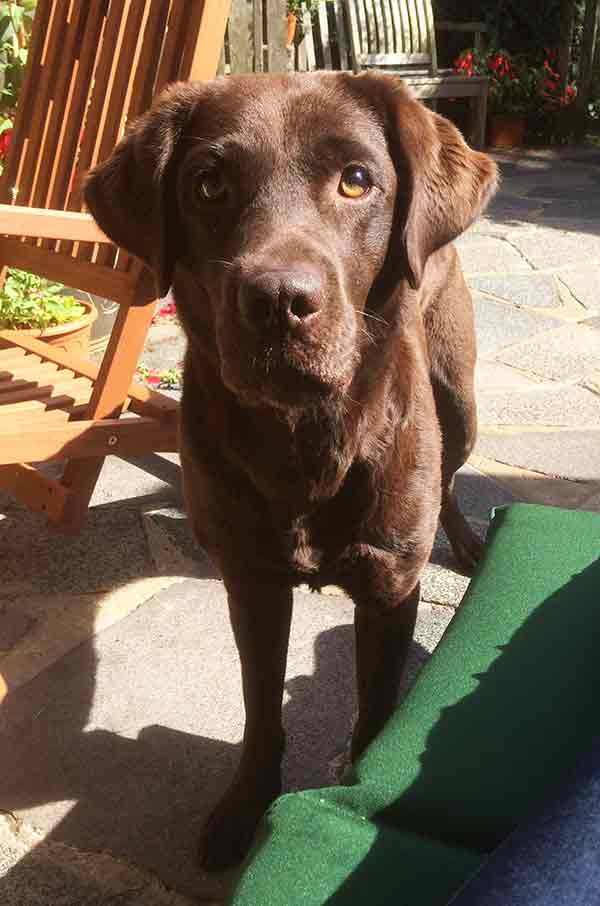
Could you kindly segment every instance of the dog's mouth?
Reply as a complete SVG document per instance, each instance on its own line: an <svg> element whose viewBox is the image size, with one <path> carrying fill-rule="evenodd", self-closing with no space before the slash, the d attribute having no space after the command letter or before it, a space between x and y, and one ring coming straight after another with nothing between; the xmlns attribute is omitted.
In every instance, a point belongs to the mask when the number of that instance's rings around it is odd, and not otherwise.
<svg viewBox="0 0 600 906"><path fill-rule="evenodd" d="M262 349L253 348L237 349L234 356L228 347L221 349L221 376L226 386L246 402L256 405L271 405L287 408L302 408L332 396L345 393L351 381L356 362L351 348L342 349L342 344L334 344L333 348L325 348L324 344L308 344L289 338L276 338L264 344Z"/></svg>

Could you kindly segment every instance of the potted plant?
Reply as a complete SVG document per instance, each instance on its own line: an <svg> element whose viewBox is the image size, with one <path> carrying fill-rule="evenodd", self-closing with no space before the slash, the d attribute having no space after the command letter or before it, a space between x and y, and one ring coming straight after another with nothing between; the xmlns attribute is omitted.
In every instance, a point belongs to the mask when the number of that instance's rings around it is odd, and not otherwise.
<svg viewBox="0 0 600 906"><path fill-rule="evenodd" d="M512 148L521 146L526 132L528 116L540 103L540 90L542 74L539 68L531 67L523 60L518 60L502 49L489 49L484 52L473 49L463 51L455 63L455 71L467 77L477 74L487 75L489 79L488 100L489 121L488 128L488 141L491 146L502 148Z"/></svg>
<svg viewBox="0 0 600 906"><path fill-rule="evenodd" d="M30 336L61 348L79 357L88 357L91 327L97 317L97 310L92 303L65 294L65 286L17 269L9 269L4 285L0 293L0 331L18 334L24 331Z"/></svg>

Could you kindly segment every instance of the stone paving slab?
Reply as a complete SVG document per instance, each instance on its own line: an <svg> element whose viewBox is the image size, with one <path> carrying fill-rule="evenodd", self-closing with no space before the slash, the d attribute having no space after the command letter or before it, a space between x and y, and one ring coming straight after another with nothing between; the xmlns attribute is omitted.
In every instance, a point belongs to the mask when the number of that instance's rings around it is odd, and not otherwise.
<svg viewBox="0 0 600 906"><path fill-rule="evenodd" d="M584 265L569 269L558 270L557 277L568 289L579 303L588 309L600 310L600 265L594 264L588 266ZM600 217L596 223L600 225Z"/></svg>
<svg viewBox="0 0 600 906"><path fill-rule="evenodd" d="M190 897L222 898L231 882L231 875L205 875L196 868L194 850L201 823L226 785L238 757L243 721L238 659L228 622L225 592L220 582L188 580L160 594L139 610L71 652L7 699L0 716L3 745L0 751L0 807L41 830L51 843L63 843L83 851L105 851L156 873L166 885ZM352 605L346 598L297 593L283 709L289 736L284 778L287 789L333 783L340 753L344 751L355 710ZM438 641L454 610L423 605L418 623L412 669Z"/></svg>
<svg viewBox="0 0 600 906"><path fill-rule="evenodd" d="M568 427L576 428L584 425L588 427L600 427L600 396L581 387L570 385L551 384L534 386L524 389L512 387L504 390L483 390L478 393L478 415L480 428L486 425L518 425Z"/></svg>
<svg viewBox="0 0 600 906"><path fill-rule="evenodd" d="M476 294L474 300L476 330L478 354L483 357L496 354L506 347L514 345L538 334L546 336L545 331L556 330L561 322L549 317L513 307ZM524 370L528 370L525 363L521 363ZM502 358L506 363L511 364L510 360ZM517 366L521 367L520 363L514 362Z"/></svg>
<svg viewBox="0 0 600 906"><path fill-rule="evenodd" d="M496 483L514 495L514 499L538 504L578 509L596 509L594 502L597 496L600 497L600 483L596 481L574 481L566 479L549 477L543 473L518 467L476 454L472 454L470 461L483 473L493 478Z"/></svg>
<svg viewBox="0 0 600 906"><path fill-rule="evenodd" d="M470 277L469 284L472 288L498 297L519 306L538 308L560 308L561 302L556 283L552 275L548 274L526 274L491 277Z"/></svg>
<svg viewBox="0 0 600 906"><path fill-rule="evenodd" d="M506 432L481 430L475 449L477 455L515 466L540 472L550 477L566 478L576 481L600 481L600 430L538 430Z"/></svg>
<svg viewBox="0 0 600 906"><path fill-rule="evenodd" d="M500 363L479 358L476 365L475 382L478 392L497 390L507 388L527 388L539 386L540 380L514 368Z"/></svg>
<svg viewBox="0 0 600 906"><path fill-rule="evenodd" d="M478 234L477 232L471 232L459 238L456 243L465 275L484 274L524 273L532 270L531 264L511 245L502 238Z"/></svg>
<svg viewBox="0 0 600 906"><path fill-rule="evenodd" d="M104 853L82 853L65 845L45 842L42 834L5 816L0 816L0 888L3 906L107 906L111 904L122 906L193 906L191 901L167 890L159 881L136 867L115 859Z"/></svg>
<svg viewBox="0 0 600 906"><path fill-rule="evenodd" d="M151 326L141 359L142 363L151 369L165 370L178 366L183 360L185 354L186 344L185 336L181 327L175 322L158 322Z"/></svg>
<svg viewBox="0 0 600 906"><path fill-rule="evenodd" d="M600 236L592 234L568 232L565 225L565 230L526 229L520 228L511 232L511 241L514 247L518 249L531 266L537 269L558 269L572 265L576 265L582 261L596 261L600 259Z"/></svg>
<svg viewBox="0 0 600 906"><path fill-rule="evenodd" d="M581 184L582 180L578 179L576 184L570 186L567 198L567 203L572 203L578 201L584 203L589 202L592 198L600 204L600 186L588 175L584 185ZM531 186L525 194L531 198L543 196L545 198L558 200L562 203L565 203L565 186L563 182L559 185L542 182L535 185Z"/></svg>
<svg viewBox="0 0 600 906"><path fill-rule="evenodd" d="M33 595L27 594L0 599L0 624L2 628L0 639L0 704L8 690L17 688L33 678L78 645L122 619L157 593L180 579L167 573L161 575L133 580L122 586L103 592L93 592L78 594Z"/></svg>
<svg viewBox="0 0 600 906"><path fill-rule="evenodd" d="M90 504L92 508L120 501L129 501L138 503L144 498L162 500L182 499L181 480L178 465L179 459L177 454L160 453L136 459L125 460L115 456L107 456Z"/></svg>
<svg viewBox="0 0 600 906"><path fill-rule="evenodd" d="M0 544L3 572L0 587L0 602L3 597L15 598L26 594L87 593L90 589L107 591L121 586L134 579L155 573L148 553L141 517L136 505L115 507L96 507L90 511L87 525L80 534L72 537L49 531L45 521L42 517L20 508L0 519Z"/></svg>
<svg viewBox="0 0 600 906"><path fill-rule="evenodd" d="M501 351L498 357L502 362L528 371L543 378L561 381L581 381L590 371L596 371L600 362L600 330L580 324L569 324L550 331L514 346L513 349Z"/></svg>
<svg viewBox="0 0 600 906"><path fill-rule="evenodd" d="M510 195L502 189L498 195L494 198L486 210L486 219L496 224L501 223L512 226L524 222L530 222L538 217L544 210L544 204L536 199L526 198Z"/></svg>

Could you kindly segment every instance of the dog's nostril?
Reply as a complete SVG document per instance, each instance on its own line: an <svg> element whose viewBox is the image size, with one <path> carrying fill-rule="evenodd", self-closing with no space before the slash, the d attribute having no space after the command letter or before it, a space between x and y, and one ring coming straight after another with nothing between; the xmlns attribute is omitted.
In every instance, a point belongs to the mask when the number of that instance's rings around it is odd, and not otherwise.
<svg viewBox="0 0 600 906"><path fill-rule="evenodd" d="M238 299L238 307L243 320L252 328L261 329L268 327L275 319L275 306L273 298L269 295L264 293L248 291L250 292L240 292Z"/></svg>
<svg viewBox="0 0 600 906"><path fill-rule="evenodd" d="M296 295L291 300L289 308L290 314L299 320L303 320L314 314L318 311L318 302L305 295Z"/></svg>

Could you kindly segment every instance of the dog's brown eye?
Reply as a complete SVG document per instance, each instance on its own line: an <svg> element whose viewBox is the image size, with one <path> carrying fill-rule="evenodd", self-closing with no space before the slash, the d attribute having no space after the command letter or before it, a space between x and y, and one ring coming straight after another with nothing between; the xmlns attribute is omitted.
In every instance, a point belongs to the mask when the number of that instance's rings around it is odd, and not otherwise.
<svg viewBox="0 0 600 906"><path fill-rule="evenodd" d="M339 186L339 190L341 194L349 198L359 198L365 195L370 189L372 185L368 172L363 166L357 165L350 165L343 170Z"/></svg>
<svg viewBox="0 0 600 906"><path fill-rule="evenodd" d="M216 168L202 172L198 175L195 190L196 197L203 202L212 202L221 200L225 197L227 189L225 179L222 172Z"/></svg>

